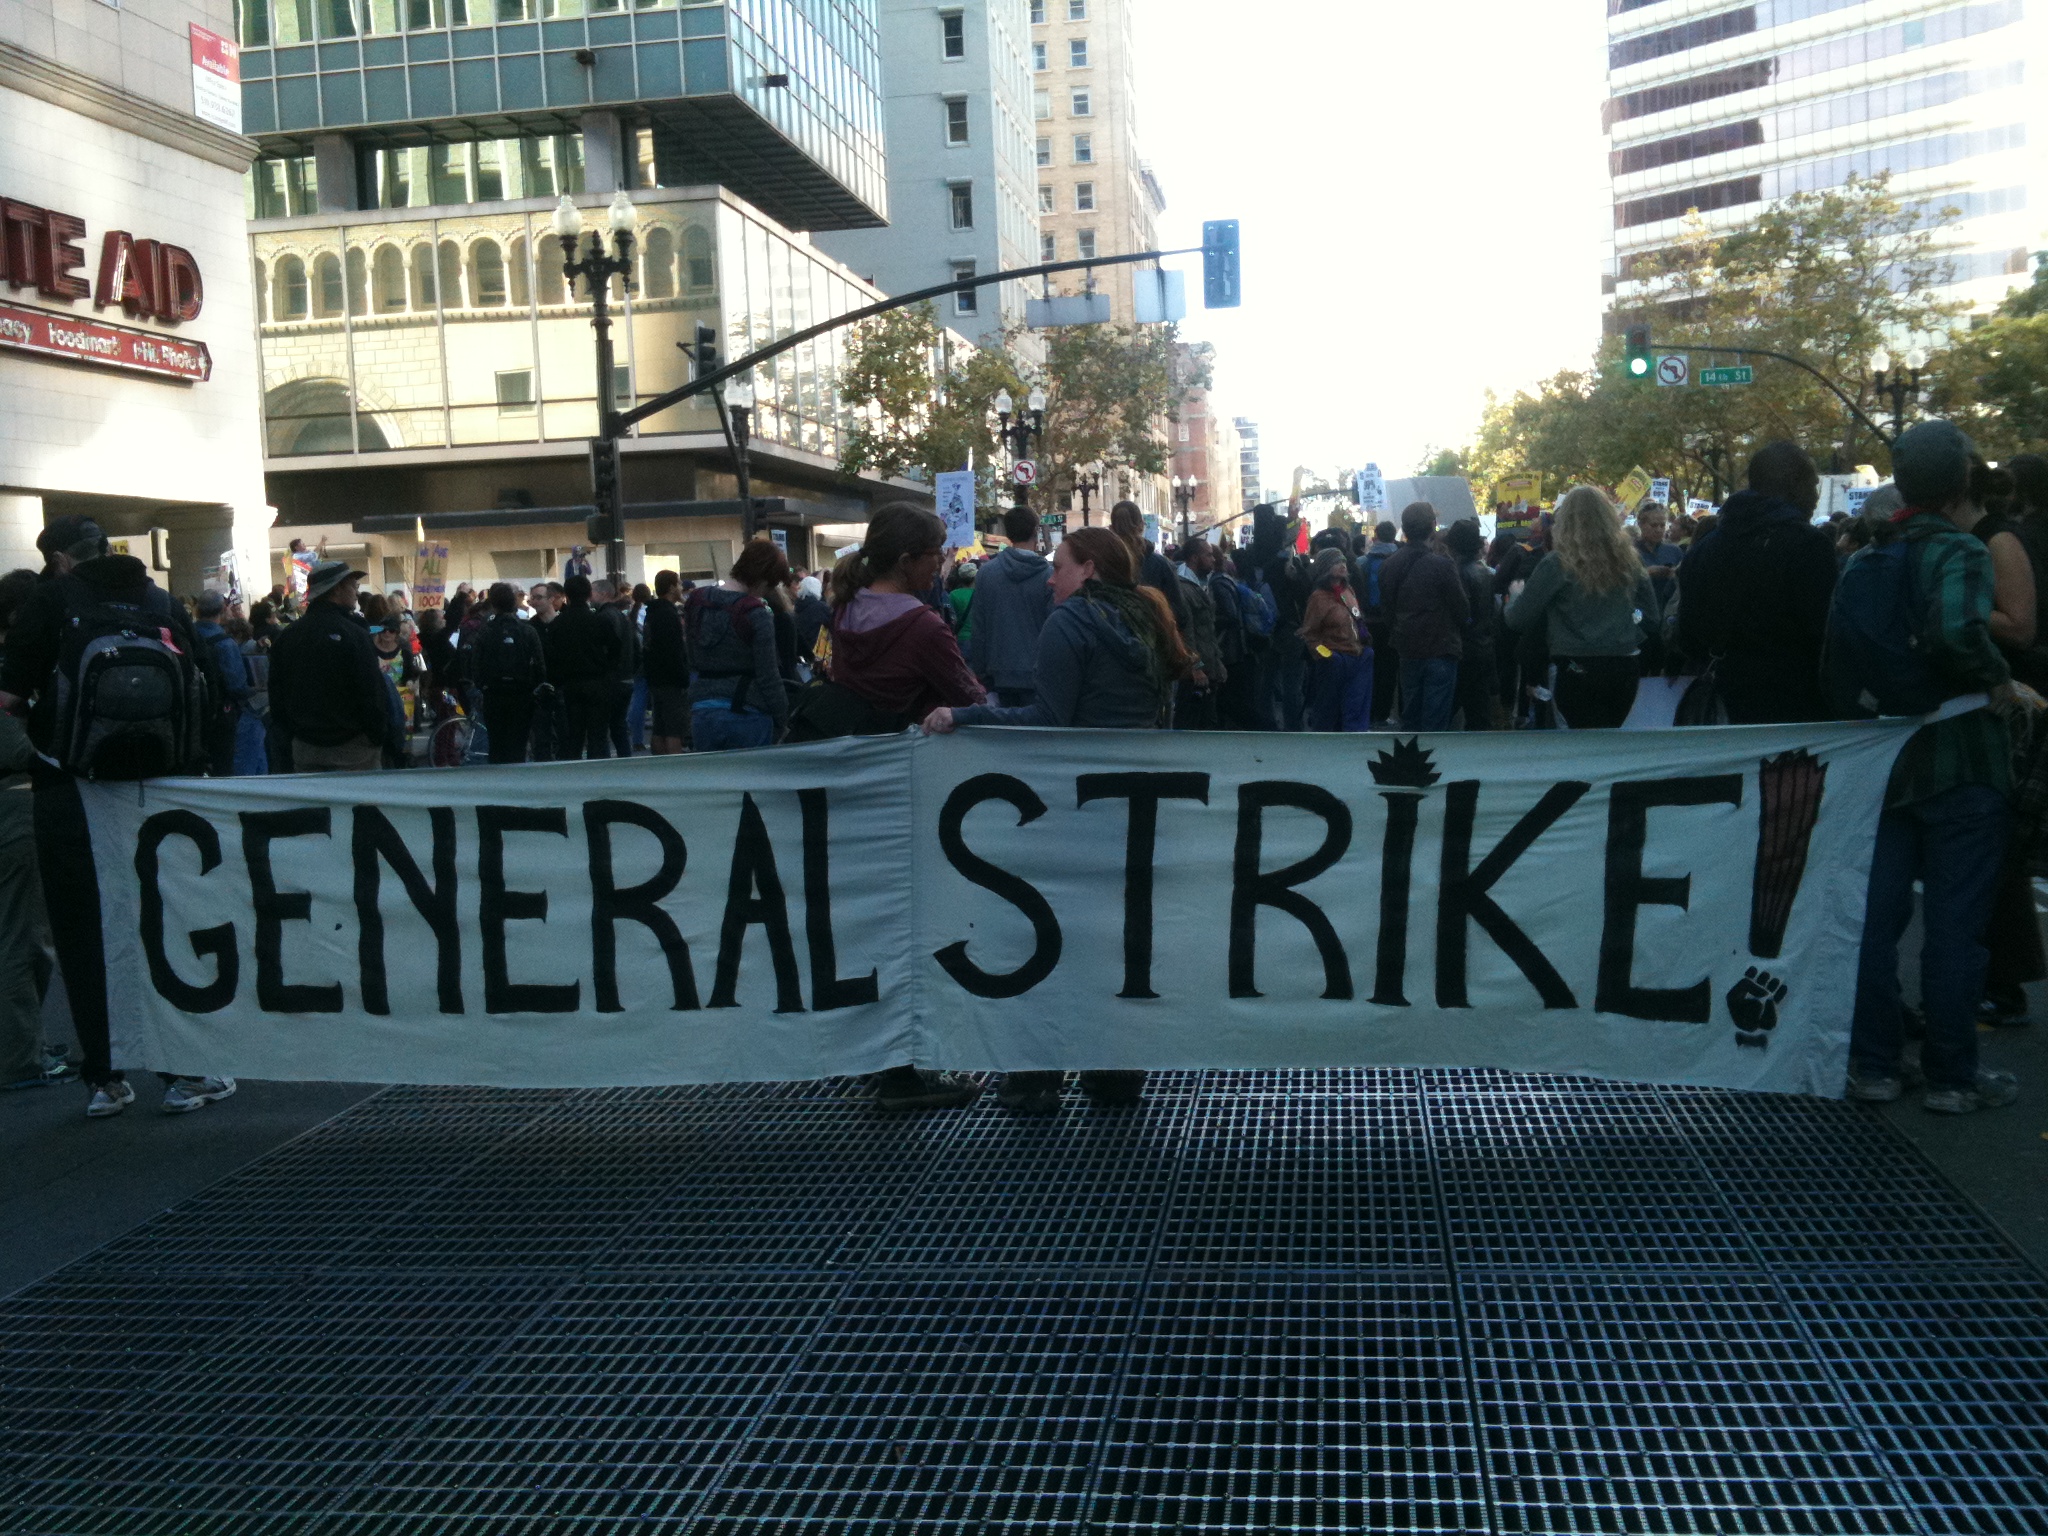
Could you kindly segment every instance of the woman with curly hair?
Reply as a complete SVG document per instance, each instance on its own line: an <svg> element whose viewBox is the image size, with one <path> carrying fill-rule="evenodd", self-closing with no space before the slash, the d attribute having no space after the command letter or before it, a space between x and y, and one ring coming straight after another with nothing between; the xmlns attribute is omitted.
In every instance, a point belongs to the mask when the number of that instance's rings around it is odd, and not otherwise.
<svg viewBox="0 0 2048 1536"><path fill-rule="evenodd" d="M1657 632L1661 612L1650 576L1622 528L1619 514L1603 490L1583 484L1568 491L1556 506L1552 550L1539 561L1522 591L1509 602L1505 616L1509 628L1520 633L1544 624L1554 678L1554 694L1557 711L1571 729L1617 728L1633 708L1640 672L1638 654L1645 637Z"/></svg>

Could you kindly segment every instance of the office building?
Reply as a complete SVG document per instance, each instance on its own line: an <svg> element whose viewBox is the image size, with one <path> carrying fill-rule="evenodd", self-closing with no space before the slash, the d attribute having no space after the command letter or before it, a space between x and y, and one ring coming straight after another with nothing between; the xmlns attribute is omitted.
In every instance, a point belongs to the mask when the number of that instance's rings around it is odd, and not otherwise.
<svg viewBox="0 0 2048 1536"><path fill-rule="evenodd" d="M907 294L948 280L1036 264L1039 243L1027 0L967 0L937 7L928 0L880 0L889 228L818 233L817 246L890 294ZM1022 324L1025 293L1019 283L947 297L939 306L941 322L972 339L990 338Z"/></svg>
<svg viewBox="0 0 2048 1536"><path fill-rule="evenodd" d="M728 358L874 300L878 292L815 247L805 231L881 226L888 211L875 0L492 0L246 0L241 10L245 125L263 147L249 183L250 253L258 289L269 491L281 514L274 549L290 534L368 560L389 586L403 580L419 528L451 546L448 580L537 579L583 538L597 385L587 296L566 291L552 213L567 193L600 230L611 194L625 188L638 210L633 291L614 283L614 393L623 408L687 381L697 326L710 325ZM835 389L842 335L828 334L757 371L752 490L799 561L817 562L810 529L861 521L879 483L847 487L836 466L846 414ZM735 469L709 401L698 398L648 421L622 447L629 576L672 564L695 576L721 571L739 532Z"/></svg>
<svg viewBox="0 0 2048 1536"><path fill-rule="evenodd" d="M1242 443L1235 421L1216 409L1208 386L1191 384L1182 390L1177 420L1172 427L1169 474L1195 486L1185 508L1187 526L1199 535L1205 530L1221 529L1210 537L1235 541L1236 529L1248 510L1242 496ZM1209 343L1182 344L1177 347L1177 373L1186 378L1200 363L1213 367L1214 349ZM1177 500L1174 509L1178 531L1183 508Z"/></svg>
<svg viewBox="0 0 2048 1536"><path fill-rule="evenodd" d="M1233 425L1239 442L1240 484L1242 503L1247 510L1263 500L1258 424L1249 417L1234 417Z"/></svg>
<svg viewBox="0 0 2048 1536"><path fill-rule="evenodd" d="M244 172L256 148L232 128L233 92L195 81L195 54L216 65L234 28L231 0L163 0L125 10L71 0L5 0L0 15L0 369L0 570L43 564L34 540L52 516L89 514L136 553L156 555L157 578L188 596L262 562L269 516L262 477L258 374L246 244L240 228Z"/></svg>
<svg viewBox="0 0 2048 1536"><path fill-rule="evenodd" d="M1030 22L1041 261L1056 261L1129 253L1157 248L1157 218L1166 206L1161 186L1140 155L1137 139L1132 0L1027 0ZM1111 294L1115 321L1133 322L1132 268L1113 267L1091 275L1095 290ZM1090 279L1076 274L1055 283L1056 292L1081 293Z"/></svg>
<svg viewBox="0 0 2048 1536"><path fill-rule="evenodd" d="M1954 206L1962 216L1942 232L1955 298L1987 306L2027 276L2029 251L2041 245L2047 194L2040 22L2025 15L2024 0L1760 0L1740 7L1669 0L1609 0L1607 106L1613 209L1607 292L1629 297L1631 259L1676 239L1688 210L1698 209L1713 229L1737 228L1772 201L1889 171L1897 194L1929 212Z"/></svg>

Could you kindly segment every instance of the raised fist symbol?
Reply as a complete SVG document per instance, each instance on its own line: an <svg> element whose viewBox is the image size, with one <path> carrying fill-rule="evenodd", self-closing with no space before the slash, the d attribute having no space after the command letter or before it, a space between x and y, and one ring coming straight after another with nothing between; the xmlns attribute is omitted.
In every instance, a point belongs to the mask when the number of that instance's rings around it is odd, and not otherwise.
<svg viewBox="0 0 2048 1536"><path fill-rule="evenodd" d="M1788 990L1785 984L1770 973L1753 966L1728 990L1725 1000L1738 1032L1738 1044L1759 1047L1764 1046L1768 1031L1777 1027L1779 1006L1786 999Z"/></svg>

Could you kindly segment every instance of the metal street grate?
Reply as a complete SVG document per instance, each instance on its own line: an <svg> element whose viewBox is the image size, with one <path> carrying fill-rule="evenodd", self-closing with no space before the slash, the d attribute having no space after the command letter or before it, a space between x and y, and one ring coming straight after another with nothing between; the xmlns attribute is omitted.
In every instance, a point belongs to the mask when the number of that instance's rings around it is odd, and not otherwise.
<svg viewBox="0 0 2048 1536"><path fill-rule="evenodd" d="M1882 1121L1837 1102L1433 1069L1158 1074L1142 1107L1094 1109L1071 1082L1057 1118L1019 1120L986 1096L965 1112L882 1115L863 1081L534 1092L393 1088L0 1306L0 1533L41 1536L689 1536L1240 1532L2028 1532L2048 1531L2048 1285Z"/></svg>

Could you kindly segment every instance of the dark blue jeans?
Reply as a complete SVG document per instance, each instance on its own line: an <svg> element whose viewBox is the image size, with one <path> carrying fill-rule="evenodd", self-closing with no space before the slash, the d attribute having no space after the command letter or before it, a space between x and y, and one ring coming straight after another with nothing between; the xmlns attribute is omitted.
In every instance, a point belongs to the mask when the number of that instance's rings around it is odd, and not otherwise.
<svg viewBox="0 0 2048 1536"><path fill-rule="evenodd" d="M1441 731L1449 729L1456 705L1457 695L1458 660L1454 656L1415 660L1404 657L1399 664L1401 729L1413 731Z"/></svg>
<svg viewBox="0 0 2048 1536"><path fill-rule="evenodd" d="M1925 1027L1921 1067L1932 1088L1966 1088L1974 1085L1978 1063L1975 1013L1983 992L1988 957L1983 941L2004 853L2009 813L2003 795L1986 785L1963 785L1881 816L1870 878L1851 1039L1851 1071L1863 1078L1894 1076L1899 1072L1902 1035L1897 949L1912 914L1912 883L1921 881L1924 940L1921 963L1921 990Z"/></svg>

